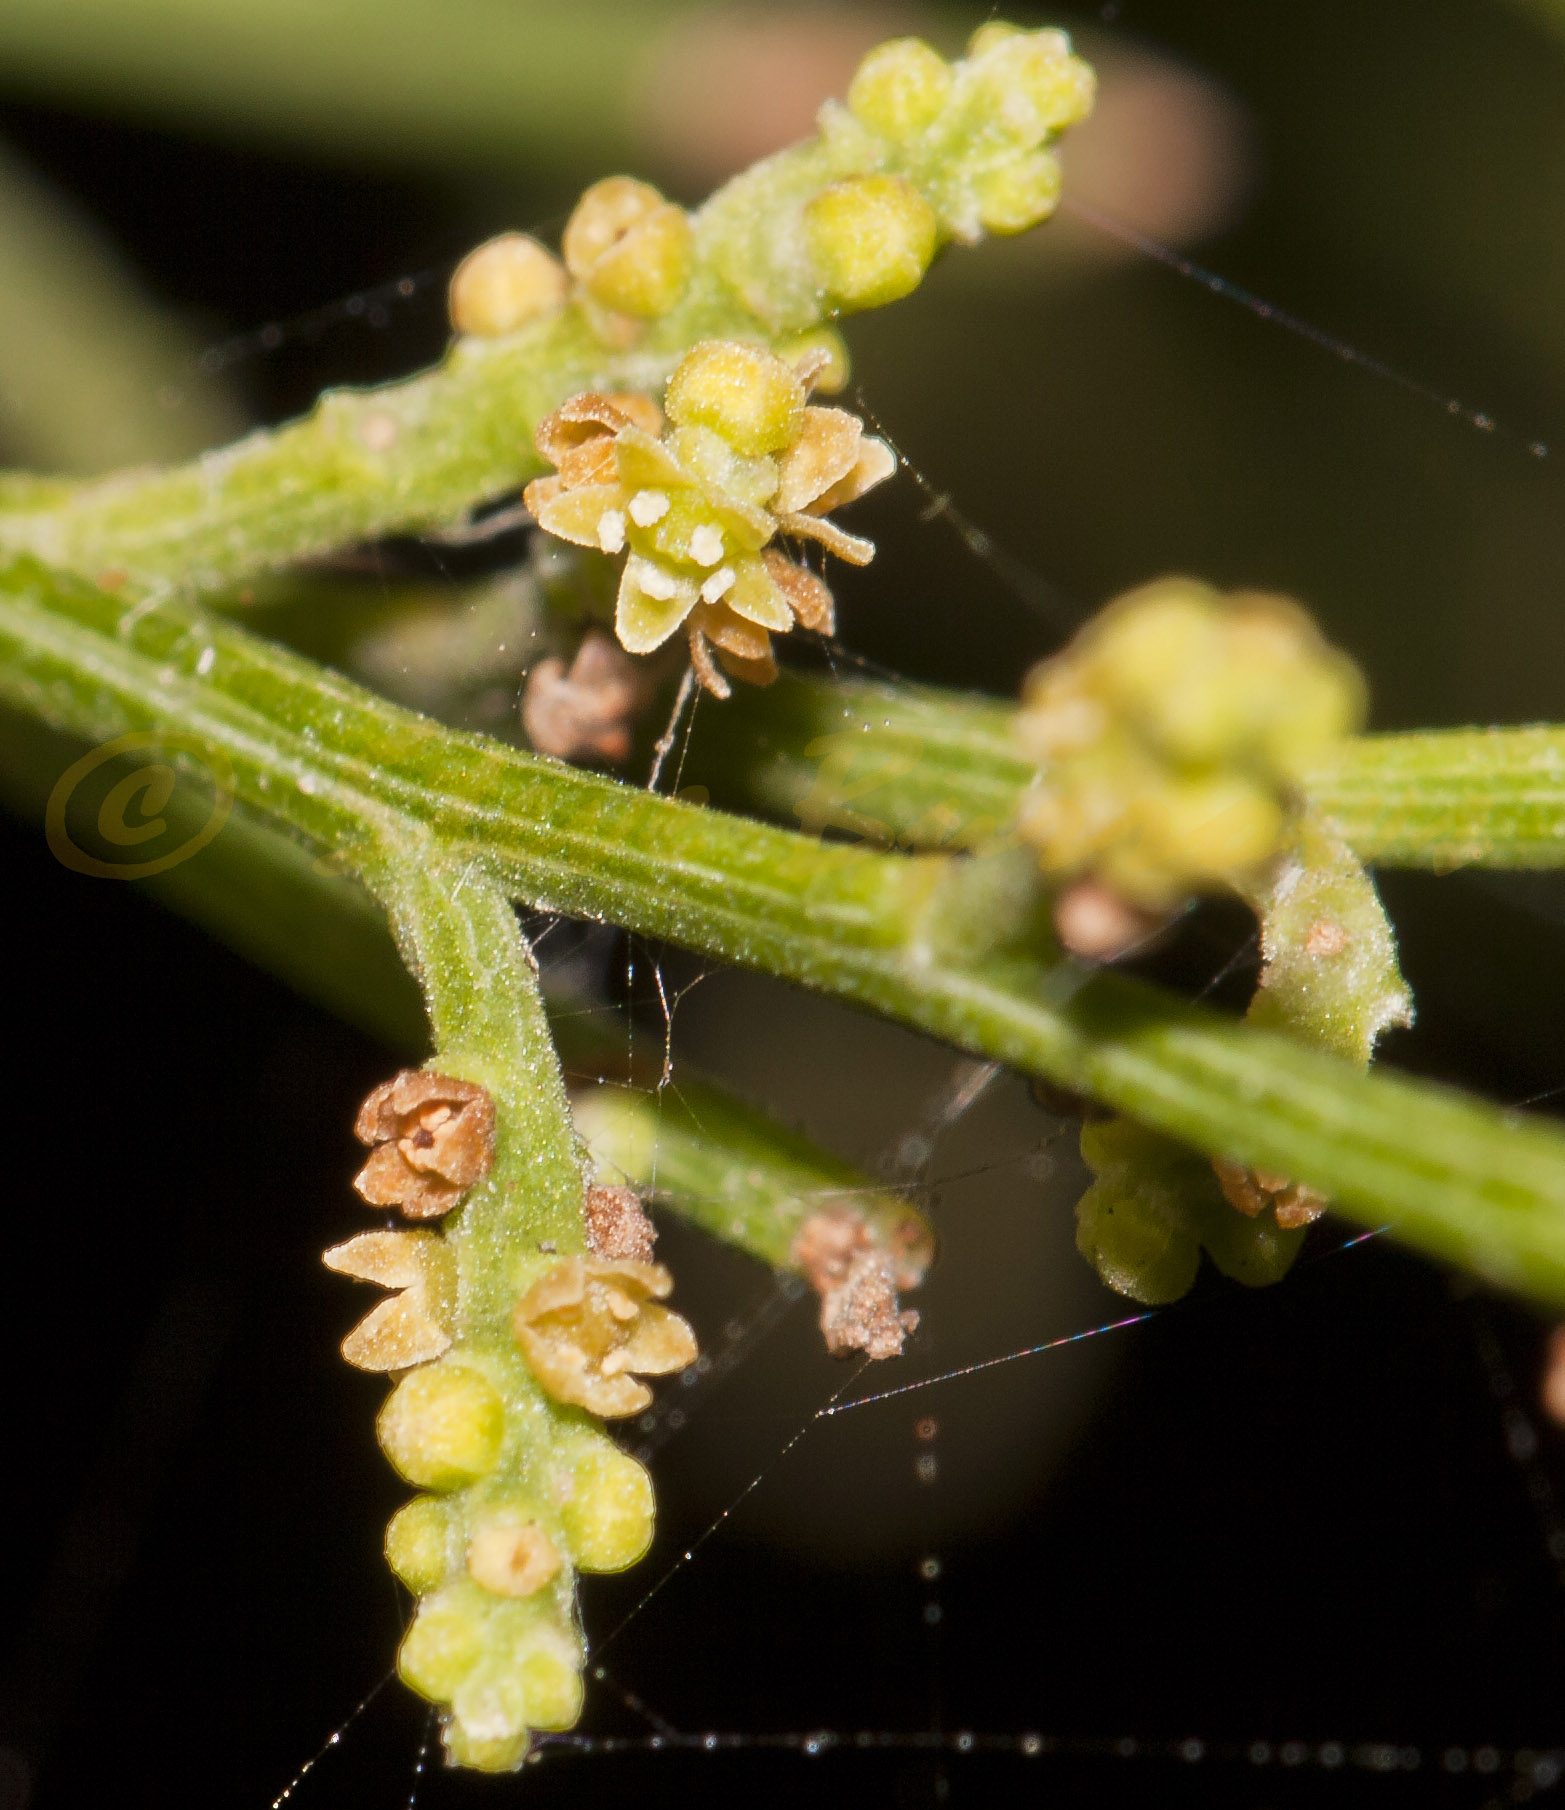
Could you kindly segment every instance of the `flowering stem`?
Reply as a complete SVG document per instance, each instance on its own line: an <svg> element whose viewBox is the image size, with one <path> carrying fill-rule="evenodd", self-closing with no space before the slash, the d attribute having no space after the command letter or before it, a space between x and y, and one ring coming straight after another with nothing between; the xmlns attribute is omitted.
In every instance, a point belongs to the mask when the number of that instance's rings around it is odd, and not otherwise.
<svg viewBox="0 0 1565 1810"><path fill-rule="evenodd" d="M837 846L648 794L439 727L189 605L112 595L25 561L0 576L0 700L94 740L148 727L198 736L231 763L240 804L370 872L434 841L457 864L479 855L504 891L534 906L607 921L829 992L980 1053L1083 1091L1202 1150L1299 1178L1371 1224L1391 1220L1408 1240L1497 1280L1565 1301L1565 1139L1548 1127L1421 1083L1353 1072L1351 1065L1181 1002L1128 978L1057 959L1031 929L1037 901L1020 863L890 855Z"/></svg>
<svg viewBox="0 0 1565 1810"><path fill-rule="evenodd" d="M981 846L1006 826L1033 771L1010 737L1014 708L992 699L930 688L786 675L768 693L747 693L730 711L706 713L694 738L685 776L709 785L720 802L760 809L783 819L845 828L879 842L913 848ZM1309 802L1366 865L1444 870L1466 865L1539 870L1565 865L1565 725L1373 734L1349 739L1304 775Z"/></svg>

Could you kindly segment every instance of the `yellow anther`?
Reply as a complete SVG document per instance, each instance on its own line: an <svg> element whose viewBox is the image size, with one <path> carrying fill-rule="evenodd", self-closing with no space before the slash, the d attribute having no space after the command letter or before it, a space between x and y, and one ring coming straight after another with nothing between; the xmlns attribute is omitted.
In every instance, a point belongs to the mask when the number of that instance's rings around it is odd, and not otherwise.
<svg viewBox="0 0 1565 1810"><path fill-rule="evenodd" d="M840 308L861 309L883 305L911 293L919 285L938 247L938 224L932 208L916 188L902 177L882 174L852 177L830 185L812 199L804 211L810 253L828 299Z"/></svg>
<svg viewBox="0 0 1565 1810"><path fill-rule="evenodd" d="M649 185L621 175L597 182L583 194L566 227L562 243L567 268L595 301L610 309L641 319L653 318L670 310L684 287L690 268L691 232L688 216Z"/></svg>
<svg viewBox="0 0 1565 1810"><path fill-rule="evenodd" d="M564 306L569 287L566 271L557 258L531 237L516 232L497 236L469 253L453 275L448 298L451 323L456 332L490 338L507 334Z"/></svg>

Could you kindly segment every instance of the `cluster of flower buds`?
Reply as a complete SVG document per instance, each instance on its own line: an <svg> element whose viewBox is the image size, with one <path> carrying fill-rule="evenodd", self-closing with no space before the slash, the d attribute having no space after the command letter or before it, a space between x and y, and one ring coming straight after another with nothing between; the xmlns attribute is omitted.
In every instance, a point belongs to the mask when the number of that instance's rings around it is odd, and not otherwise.
<svg viewBox="0 0 1565 1810"><path fill-rule="evenodd" d="M532 1731L568 1728L580 1713L583 1648L573 1603L575 1573L620 1571L641 1557L653 1536L653 1495L647 1471L569 1407L610 1415L638 1412L651 1397L636 1375L677 1371L697 1355L688 1323L659 1304L672 1288L667 1270L649 1261L654 1230L628 1189L591 1189L584 1204L583 1231L593 1255L558 1256L551 1245L509 1259L508 1286L520 1294L510 1318L461 1322L463 1250L475 1234L465 1225L495 1160L495 1104L478 1083L426 1070L407 1070L371 1092L354 1127L373 1152L355 1184L365 1200L422 1220L450 1214L444 1227L365 1232L326 1252L327 1267L393 1291L347 1336L342 1349L351 1364L396 1378L377 1421L378 1440L397 1473L422 1491L391 1520L385 1542L391 1567L420 1601L397 1661L404 1682L442 1708L445 1744L453 1762L484 1770L510 1770L525 1756Z"/></svg>
<svg viewBox="0 0 1565 1810"><path fill-rule="evenodd" d="M1081 1154L1096 1178L1077 1205L1077 1246L1109 1287L1144 1304L1163 1304L1184 1296L1195 1280L1203 1247L1220 1273L1249 1286L1266 1286L1281 1279L1298 1253L1307 1223L1321 1207L1300 1213L1305 1190L1281 1192L1263 1202L1259 1197L1236 1213L1210 1162L1200 1153L1130 1121L1115 1117L1085 1124L1081 1132Z"/></svg>
<svg viewBox="0 0 1565 1810"><path fill-rule="evenodd" d="M563 262L529 235L511 232L491 239L468 255L453 274L448 297L450 317L456 332L480 338L501 337L559 313L573 298L601 338L610 346L633 343L645 323L670 311L683 292L691 271L692 231L688 214L650 185L623 175L600 180L584 192L568 221L562 240Z"/></svg>
<svg viewBox="0 0 1565 1810"><path fill-rule="evenodd" d="M823 353L795 367L761 346L708 340L684 356L668 383L662 412L645 396L588 392L572 398L538 425L535 442L556 473L534 481L525 492L526 505L544 529L563 540L626 557L616 605L616 634L628 652L650 654L683 628L699 680L715 696L729 696L728 675L764 685L777 675L770 637L796 625L829 634L834 626L833 599L823 582L770 544L778 534L814 540L844 559L863 565L873 556L874 545L826 520L826 511L857 498L895 470L895 455L849 412L809 404L810 385L823 366Z"/></svg>
<svg viewBox="0 0 1565 1810"><path fill-rule="evenodd" d="M892 142L899 172L923 196L942 234L970 243L985 231L1014 234L1041 222L1054 212L1060 193L1060 166L1053 147L1063 131L1087 117L1094 102L1095 80L1091 67L1072 54L1069 36L1058 30L1028 31L993 21L973 34L964 58L951 65L923 41L912 38L882 44L868 54L848 88L847 109L856 124ZM821 122L827 138L846 129L836 109L828 109Z"/></svg>
<svg viewBox="0 0 1565 1810"><path fill-rule="evenodd" d="M1330 744L1359 725L1364 705L1363 683L1351 660L1325 643L1309 616L1287 599L1255 593L1222 594L1193 581L1170 578L1113 602L1064 651L1029 674L1017 727L1021 743L1041 771L1023 803L1018 827L1047 873L1072 881L1085 876L1135 907L1164 912L1187 895L1249 877L1285 847L1297 819L1298 775Z"/></svg>

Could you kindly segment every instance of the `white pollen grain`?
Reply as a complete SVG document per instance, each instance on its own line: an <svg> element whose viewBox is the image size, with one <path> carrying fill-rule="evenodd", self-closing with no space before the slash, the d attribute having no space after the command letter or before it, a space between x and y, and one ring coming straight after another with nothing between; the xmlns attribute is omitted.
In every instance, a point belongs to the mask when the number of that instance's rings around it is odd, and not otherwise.
<svg viewBox="0 0 1565 1810"><path fill-rule="evenodd" d="M692 560L703 566L715 566L723 557L723 544L719 532L712 526L703 523L692 533L689 544Z"/></svg>
<svg viewBox="0 0 1565 1810"><path fill-rule="evenodd" d="M600 516L597 526L597 532L600 549L607 554L616 554L623 550L625 543L626 524L624 514L615 510L607 510Z"/></svg>
<svg viewBox="0 0 1565 1810"><path fill-rule="evenodd" d="M673 597L676 587L674 578L651 563L645 563L637 571L636 582L639 589L646 595L657 601L667 601Z"/></svg>
<svg viewBox="0 0 1565 1810"><path fill-rule="evenodd" d="M654 490L642 490L629 501L628 510L631 520L638 526L649 527L666 515L670 506L669 499L664 493Z"/></svg>
<svg viewBox="0 0 1565 1810"><path fill-rule="evenodd" d="M735 583L736 575L732 567L724 566L707 578L701 586L700 595L703 601L709 604L715 604Z"/></svg>

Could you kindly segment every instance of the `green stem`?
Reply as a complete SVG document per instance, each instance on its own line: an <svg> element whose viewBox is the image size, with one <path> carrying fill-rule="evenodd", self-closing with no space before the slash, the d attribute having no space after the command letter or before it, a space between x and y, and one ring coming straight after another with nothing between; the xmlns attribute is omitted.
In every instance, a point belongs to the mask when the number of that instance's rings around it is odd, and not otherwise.
<svg viewBox="0 0 1565 1810"><path fill-rule="evenodd" d="M980 847L1006 826L1033 772L1010 738L1014 708L994 699L927 688L786 675L768 693L747 693L730 711L706 713L695 734L685 777L706 784L719 801L766 812L783 820L830 824L875 841L911 848ZM1351 739L1304 776L1309 803L1367 865L1447 870L1466 865L1541 870L1565 865L1565 726L1545 725L1372 735Z"/></svg>
<svg viewBox="0 0 1565 1810"><path fill-rule="evenodd" d="M0 577L0 699L94 740L151 727L197 736L230 761L240 802L315 843L371 866L388 851L433 834L457 863L478 855L511 895L534 906L607 921L817 988L1097 1098L1200 1149L1298 1178L1372 1224L1392 1220L1408 1240L1506 1283L1565 1301L1565 1139L1549 1127L1419 1083L1353 1072L1350 1065L1172 999L1131 979L1007 945L1029 926L1038 901L1013 863L894 856L831 845L634 790L429 723L181 603L135 604L27 563ZM987 924L993 933L975 944L962 933Z"/></svg>
<svg viewBox="0 0 1565 1810"><path fill-rule="evenodd" d="M831 1209L850 1211L882 1253L921 1272L933 1248L933 1233L923 1215L891 1190L722 1090L682 1077L679 1087L652 1094L614 1085L580 1090L575 1097L576 1122L605 1181L625 1180L665 1202L682 1217L777 1269L801 1270L794 1240L810 1216Z"/></svg>

